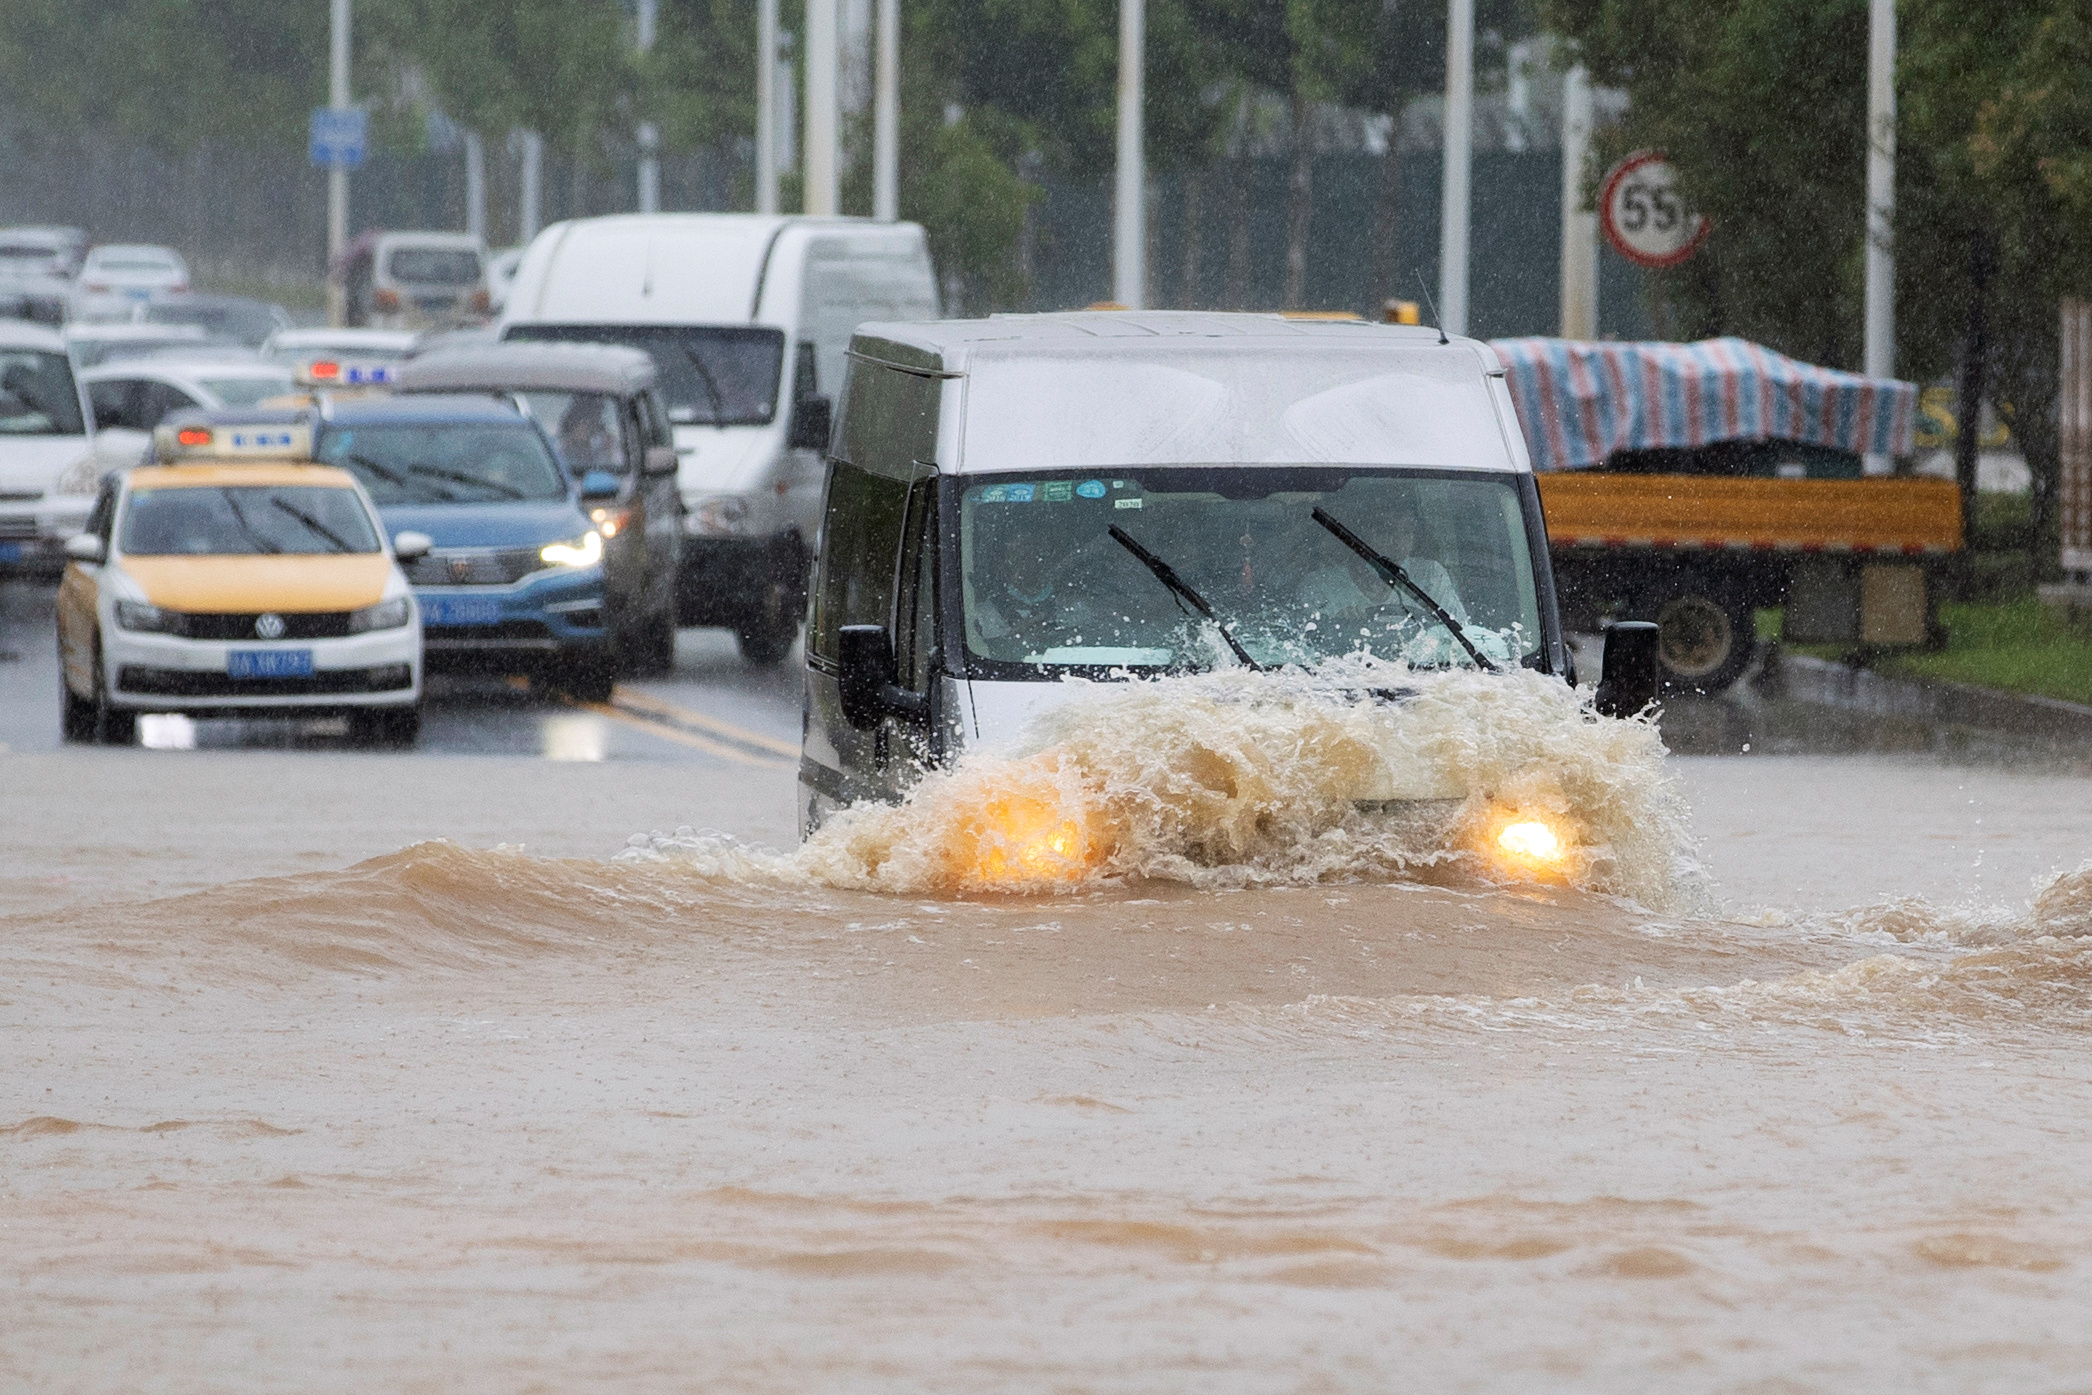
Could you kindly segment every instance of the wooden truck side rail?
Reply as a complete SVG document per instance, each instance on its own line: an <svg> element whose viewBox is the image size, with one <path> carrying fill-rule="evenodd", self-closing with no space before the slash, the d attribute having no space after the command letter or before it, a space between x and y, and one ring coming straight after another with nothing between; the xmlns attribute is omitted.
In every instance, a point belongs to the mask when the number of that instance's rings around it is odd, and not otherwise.
<svg viewBox="0 0 2092 1395"><path fill-rule="evenodd" d="M1745 671L1756 648L1754 613L1761 608L1784 607L1783 635L1790 640L1877 649L1935 642L1938 635L1936 571L1964 547L1958 490L1952 481L1906 477L1814 479L1589 470L1541 473L1537 478L1565 625L1596 629L1608 616L1654 621L1659 627L1659 663L1673 689L1719 692Z"/></svg>
<svg viewBox="0 0 2092 1395"><path fill-rule="evenodd" d="M1537 477L1551 547L1564 549L1609 548L1923 556L1958 552L1964 544L1958 492L1953 480L1888 476L1854 480L1791 479L1619 473L1592 471L1542 473Z"/></svg>

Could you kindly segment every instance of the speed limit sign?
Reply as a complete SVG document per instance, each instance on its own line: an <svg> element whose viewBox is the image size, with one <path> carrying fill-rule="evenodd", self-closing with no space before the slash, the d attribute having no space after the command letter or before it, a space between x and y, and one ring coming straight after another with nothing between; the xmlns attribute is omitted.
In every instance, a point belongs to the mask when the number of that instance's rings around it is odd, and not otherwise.
<svg viewBox="0 0 2092 1395"><path fill-rule="evenodd" d="M1600 198L1601 222L1607 239L1622 256L1646 268L1674 267L1691 257L1707 237L1711 227L1706 217L1686 210L1676 189L1676 171L1661 152L1643 151L1628 155L1608 173Z"/></svg>

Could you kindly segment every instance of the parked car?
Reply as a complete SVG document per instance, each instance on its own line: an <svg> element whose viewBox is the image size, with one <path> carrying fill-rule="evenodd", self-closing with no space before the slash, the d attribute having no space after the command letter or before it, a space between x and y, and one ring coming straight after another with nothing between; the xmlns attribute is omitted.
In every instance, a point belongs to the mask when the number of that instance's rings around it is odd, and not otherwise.
<svg viewBox="0 0 2092 1395"><path fill-rule="evenodd" d="M316 458L354 473L374 499L389 531L425 533L433 547L407 568L423 617L427 661L432 668L520 674L586 701L607 701L616 677L605 598L604 537L589 511L616 500L619 481L604 472L578 482L569 476L543 428L509 402L477 394L319 398Z"/></svg>
<svg viewBox="0 0 2092 1395"><path fill-rule="evenodd" d="M258 349L274 334L292 327L290 316L280 305L244 297L190 294L171 297L142 306L138 318L148 323L197 326L216 339Z"/></svg>
<svg viewBox="0 0 2092 1395"><path fill-rule="evenodd" d="M188 290L189 270L180 255L169 247L139 244L105 244L90 248L79 270L72 309L74 319L127 319L136 306L169 294Z"/></svg>
<svg viewBox="0 0 2092 1395"><path fill-rule="evenodd" d="M475 392L502 394L519 404L550 433L571 476L578 484L601 472L616 479L616 494L591 500L590 518L603 536L608 626L622 666L633 672L663 672L673 667L676 635L676 586L682 542L676 456L652 358L643 351L607 345L500 343L417 356L401 365L395 389L401 394Z"/></svg>
<svg viewBox="0 0 2092 1395"><path fill-rule="evenodd" d="M105 480L85 528L70 541L57 603L62 733L68 741L130 742L139 712L175 711L197 716L346 716L352 740L365 744L412 745L420 724L421 640L418 613L400 567L427 541L406 535L389 543L369 500L350 473L310 463L310 424L289 413L257 428L251 416L229 425L207 414L189 412L161 428L153 462Z"/></svg>
<svg viewBox="0 0 2092 1395"><path fill-rule="evenodd" d="M62 327L67 321L72 292L71 281L57 274L37 275L0 274L0 318L21 320L54 328Z"/></svg>
<svg viewBox="0 0 2092 1395"><path fill-rule="evenodd" d="M818 535L831 394L841 380L851 332L865 319L932 319L939 313L935 278L922 229L914 224L733 214L665 214L604 217L555 224L538 235L526 253L502 321L504 339L621 343L653 354L674 432L686 533L678 600L681 623L731 627L750 663L779 664L792 650L804 606L806 566Z"/></svg>
<svg viewBox="0 0 2092 1395"><path fill-rule="evenodd" d="M56 277L68 281L78 273L89 244L86 233L81 229L62 226L19 226L0 229L0 278L37 277Z"/></svg>
<svg viewBox="0 0 2092 1395"><path fill-rule="evenodd" d="M486 317L489 310L484 247L478 238L462 233L422 231L369 232L356 239L345 252L335 273L343 283L349 325L393 329L443 327Z"/></svg>
<svg viewBox="0 0 2092 1395"><path fill-rule="evenodd" d="M48 328L17 321L0 321L0 575L56 575L63 565L62 543L79 531L92 504L101 470L93 453L87 405L62 338Z"/></svg>

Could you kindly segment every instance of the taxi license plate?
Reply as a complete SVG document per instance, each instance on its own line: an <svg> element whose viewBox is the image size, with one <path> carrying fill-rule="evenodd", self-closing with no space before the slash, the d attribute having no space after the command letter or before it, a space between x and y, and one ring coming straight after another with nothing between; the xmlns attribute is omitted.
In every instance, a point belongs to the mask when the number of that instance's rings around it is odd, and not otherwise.
<svg viewBox="0 0 2092 1395"><path fill-rule="evenodd" d="M420 596L424 623L439 626L479 626L499 623L501 608L498 598L465 596L426 596Z"/></svg>
<svg viewBox="0 0 2092 1395"><path fill-rule="evenodd" d="M293 650L231 650L227 658L227 675L232 678L253 679L309 677L314 673L312 650L307 649Z"/></svg>

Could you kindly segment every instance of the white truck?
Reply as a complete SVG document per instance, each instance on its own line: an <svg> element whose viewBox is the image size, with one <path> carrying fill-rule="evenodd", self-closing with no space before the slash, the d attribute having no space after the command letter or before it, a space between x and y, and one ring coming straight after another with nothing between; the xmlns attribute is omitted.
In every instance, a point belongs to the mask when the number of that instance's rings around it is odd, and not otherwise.
<svg viewBox="0 0 2092 1395"><path fill-rule="evenodd" d="M559 223L544 230L527 249L499 325L504 338L617 343L645 349L655 359L674 434L685 537L677 600L681 624L730 627L750 663L777 664L793 649L803 609L808 562L818 542L832 395L842 381L852 333L863 320L933 320L939 313L936 280L921 227L857 219L731 214L657 214L602 217Z"/></svg>

